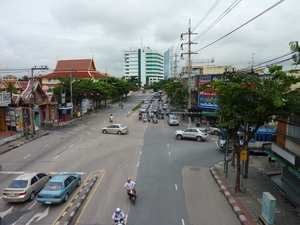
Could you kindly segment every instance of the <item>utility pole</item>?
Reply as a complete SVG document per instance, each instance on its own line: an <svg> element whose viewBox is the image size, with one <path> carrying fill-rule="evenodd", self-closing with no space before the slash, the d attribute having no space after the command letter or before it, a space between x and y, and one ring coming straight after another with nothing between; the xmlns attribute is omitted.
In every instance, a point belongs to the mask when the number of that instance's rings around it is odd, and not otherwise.
<svg viewBox="0 0 300 225"><path fill-rule="evenodd" d="M70 99L72 108L71 109L71 119L73 119L73 106L74 108L73 101L73 83L72 85L73 81L73 69L72 72L70 74Z"/></svg>
<svg viewBox="0 0 300 225"><path fill-rule="evenodd" d="M189 20L189 25L188 32L186 33L182 33L181 36L181 40L183 40L183 35L188 35L188 42L181 44L181 48L183 51L183 45L188 45L188 52L180 54L183 59L183 54L188 54L188 110L192 109L191 108L191 73L192 69L191 58L191 54L198 54L191 51L191 45L194 44L198 44L191 41L191 35L194 34L198 34L196 33L192 33L191 30L191 20ZM189 125L191 125L191 115L187 118L189 118Z"/></svg>

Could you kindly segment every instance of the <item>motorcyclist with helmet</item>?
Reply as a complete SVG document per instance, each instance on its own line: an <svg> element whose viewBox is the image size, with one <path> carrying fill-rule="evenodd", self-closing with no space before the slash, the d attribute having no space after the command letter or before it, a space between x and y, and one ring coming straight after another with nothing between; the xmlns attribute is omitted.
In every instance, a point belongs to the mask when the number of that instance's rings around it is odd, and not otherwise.
<svg viewBox="0 0 300 225"><path fill-rule="evenodd" d="M115 225L117 223L125 224L125 215L123 211L122 212L120 208L117 208L115 212L113 213L112 218L112 224Z"/></svg>

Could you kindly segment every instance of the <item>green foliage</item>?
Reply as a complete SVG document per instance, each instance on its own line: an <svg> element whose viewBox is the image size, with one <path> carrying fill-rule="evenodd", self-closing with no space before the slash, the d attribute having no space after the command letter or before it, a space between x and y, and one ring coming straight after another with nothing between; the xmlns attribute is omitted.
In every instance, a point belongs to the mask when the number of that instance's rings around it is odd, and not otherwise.
<svg viewBox="0 0 300 225"><path fill-rule="evenodd" d="M16 94L18 93L17 89L10 81L8 84L7 92L11 93Z"/></svg>

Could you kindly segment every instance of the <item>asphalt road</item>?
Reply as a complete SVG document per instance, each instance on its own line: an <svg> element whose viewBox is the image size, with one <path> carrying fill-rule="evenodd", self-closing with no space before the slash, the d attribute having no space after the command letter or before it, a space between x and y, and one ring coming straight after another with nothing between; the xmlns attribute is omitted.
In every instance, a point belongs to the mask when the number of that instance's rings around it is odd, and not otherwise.
<svg viewBox="0 0 300 225"><path fill-rule="evenodd" d="M98 175L97 182L72 222L78 224L110 224L112 214L116 207L120 207L128 217L128 224L219 224L239 224L238 220L223 196L209 173L209 167L224 157L214 142L216 137L212 136L206 141L201 143L194 141L176 140L174 136L175 130L181 127L169 127L165 121L159 120L158 124L139 122L137 113L129 117L125 116L134 106L147 97L147 95L141 94L132 96L124 102L123 110L116 104L92 114L66 126L50 128L51 134L40 138L34 141L1 155L1 162L6 170L0 174L0 189L5 188L17 174L26 171L50 171L54 173L69 172L77 172L81 174L83 181L91 175ZM67 209L70 202L55 206L42 205L34 201L17 204L0 201L0 213L7 212L2 224L26 225L35 224L53 224L63 211ZM114 114L114 123L123 123L129 126L130 132L126 135L102 134L102 127L109 124L108 120L110 113ZM123 185L129 175L137 184L138 199L134 207L127 197ZM72 198L77 193L73 193Z"/></svg>

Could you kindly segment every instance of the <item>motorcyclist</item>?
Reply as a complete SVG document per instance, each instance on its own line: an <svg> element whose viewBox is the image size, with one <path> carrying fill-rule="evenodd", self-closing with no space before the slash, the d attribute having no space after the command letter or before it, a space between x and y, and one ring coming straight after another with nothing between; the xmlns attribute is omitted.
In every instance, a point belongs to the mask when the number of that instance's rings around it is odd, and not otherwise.
<svg viewBox="0 0 300 225"><path fill-rule="evenodd" d="M112 122L113 122L113 116L114 115L110 114L109 121Z"/></svg>
<svg viewBox="0 0 300 225"><path fill-rule="evenodd" d="M131 180L131 177L128 177L126 183L125 181L124 187L126 190L129 197L129 198L131 197L130 190L133 190L134 192L135 197L136 195L136 189L135 185L136 186L135 182Z"/></svg>
<svg viewBox="0 0 300 225"><path fill-rule="evenodd" d="M117 208L115 212L113 213L112 218L112 224L114 225L118 222L123 223L121 224L125 224L125 216L124 212L122 212L120 208Z"/></svg>

